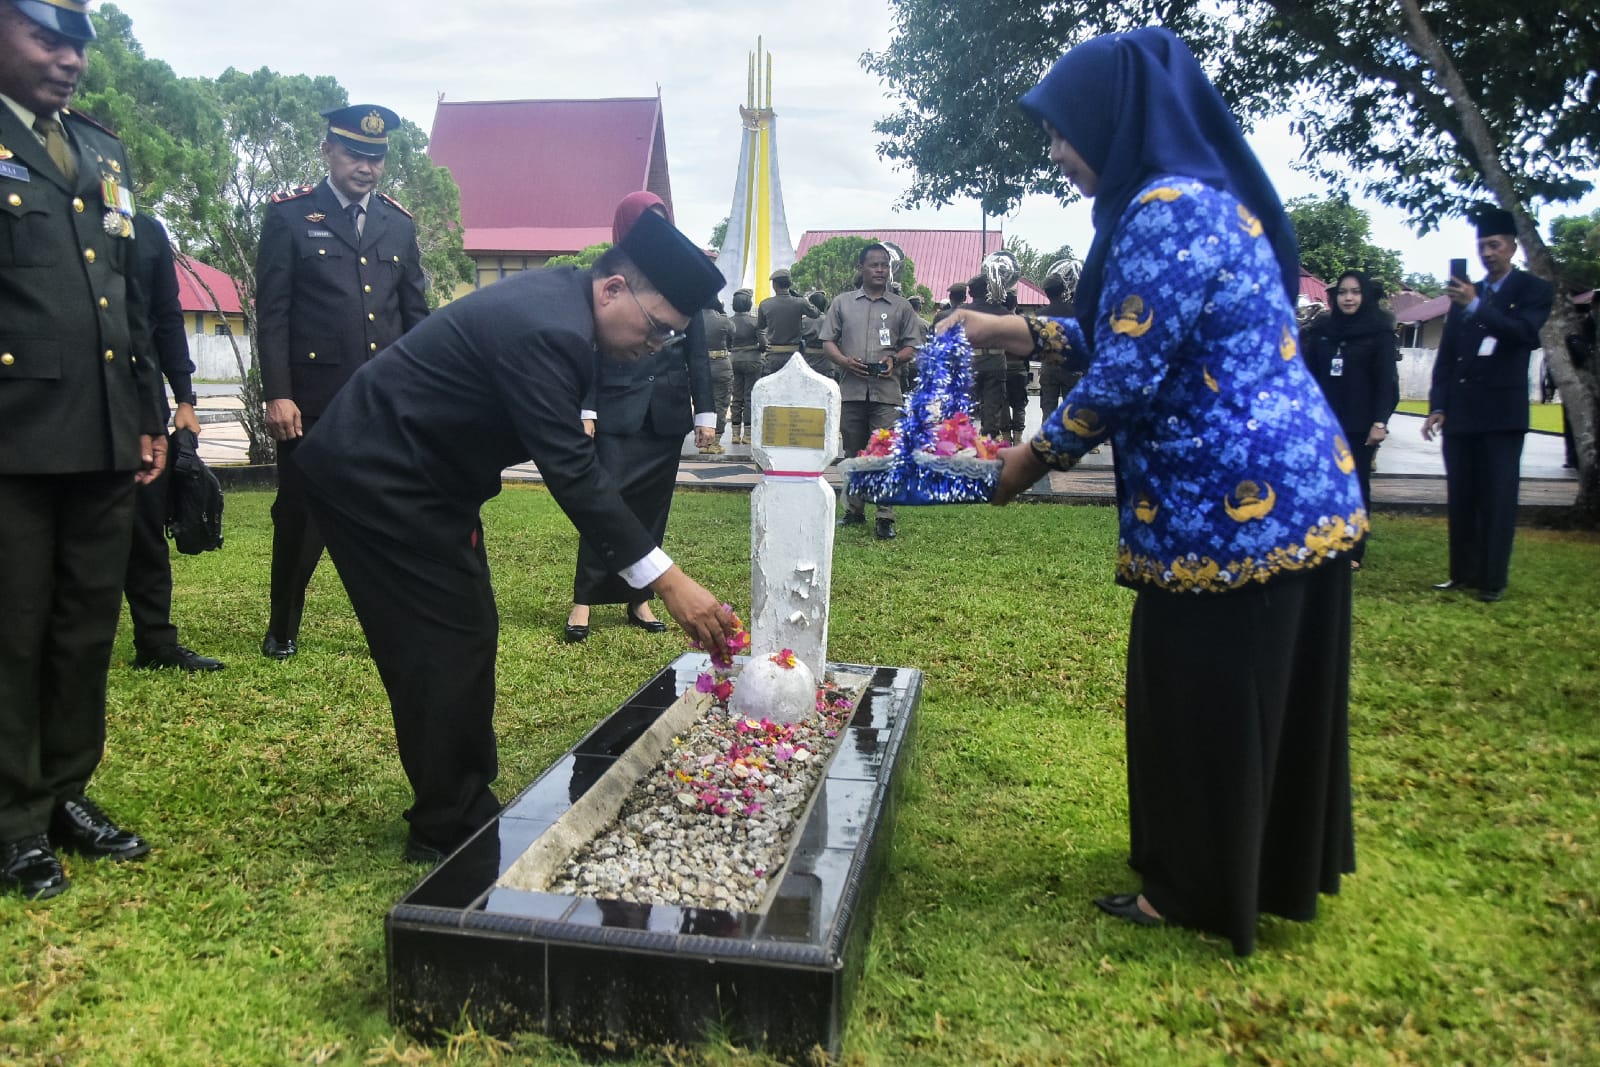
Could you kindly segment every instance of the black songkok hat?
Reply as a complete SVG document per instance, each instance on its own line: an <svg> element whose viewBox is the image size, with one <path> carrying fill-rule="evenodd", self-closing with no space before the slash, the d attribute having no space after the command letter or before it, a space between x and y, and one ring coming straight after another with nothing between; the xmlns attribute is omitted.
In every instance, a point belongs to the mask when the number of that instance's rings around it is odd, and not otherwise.
<svg viewBox="0 0 1600 1067"><path fill-rule="evenodd" d="M320 113L328 120L328 138L339 143L354 154L375 159L383 159L387 154L389 132L399 125L400 119L392 110L374 105L353 105L346 107L328 109Z"/></svg>
<svg viewBox="0 0 1600 1067"><path fill-rule="evenodd" d="M1508 211L1496 207L1481 206L1473 213L1478 239L1500 235L1516 236L1516 228L1514 216Z"/></svg>
<svg viewBox="0 0 1600 1067"><path fill-rule="evenodd" d="M685 316L694 316L724 287L725 279L704 251L657 213L646 211L626 234L618 247L623 251L656 290L677 310Z"/></svg>

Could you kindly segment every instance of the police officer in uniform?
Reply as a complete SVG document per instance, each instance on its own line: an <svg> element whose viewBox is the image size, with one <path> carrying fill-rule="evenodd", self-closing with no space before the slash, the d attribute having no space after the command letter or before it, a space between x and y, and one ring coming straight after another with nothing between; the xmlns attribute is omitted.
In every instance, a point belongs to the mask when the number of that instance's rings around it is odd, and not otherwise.
<svg viewBox="0 0 1600 1067"><path fill-rule="evenodd" d="M262 655L283 660L296 653L306 588L323 550L323 540L309 520L303 486L291 458L303 437L354 372L427 316L424 279L414 221L396 201L375 190L383 175L389 132L400 122L395 112L369 104L323 111L329 126L320 150L330 171L325 181L274 197L265 216L257 262L258 353L269 429L278 444L278 493L272 508L274 528L271 585L271 614Z"/></svg>
<svg viewBox="0 0 1600 1067"><path fill-rule="evenodd" d="M822 314L811 302L792 291L789 268L779 268L770 275L775 294L761 302L757 309L757 326L763 339L763 376L781 370L795 352L804 352L801 322L807 318L821 318Z"/></svg>
<svg viewBox="0 0 1600 1067"><path fill-rule="evenodd" d="M66 107L86 66L85 47L95 35L82 0L0 0L0 428L0 692L0 887L39 900L69 887L56 849L70 849L90 858L129 860L150 851L144 839L116 825L84 792L104 750L107 672L119 614L132 526L135 484L153 482L164 465L166 442L147 355L148 329L137 276L130 176L123 147L115 135Z"/></svg>

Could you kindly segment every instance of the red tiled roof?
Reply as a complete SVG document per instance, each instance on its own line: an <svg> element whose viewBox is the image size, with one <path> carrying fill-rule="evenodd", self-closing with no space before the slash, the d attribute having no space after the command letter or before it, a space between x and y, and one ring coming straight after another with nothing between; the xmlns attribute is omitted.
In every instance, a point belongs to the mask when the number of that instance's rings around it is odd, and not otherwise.
<svg viewBox="0 0 1600 1067"><path fill-rule="evenodd" d="M797 259L816 245L833 237L856 236L872 238L897 245L913 262L917 282L929 289L937 300L946 299L949 285L958 282L964 283L977 273L986 254L1004 248L1004 235L999 229L988 230L986 243L981 230L923 230L859 229L855 230L806 230L796 250ZM1049 302L1048 295L1025 279L1017 287L1019 304L1042 306Z"/></svg>
<svg viewBox="0 0 1600 1067"><path fill-rule="evenodd" d="M186 312L219 312L227 314L242 314L237 288L232 277L220 270L181 254L176 259L180 308ZM215 302L206 291L208 287L215 296Z"/></svg>
<svg viewBox="0 0 1600 1067"><path fill-rule="evenodd" d="M1400 323L1427 322L1446 314L1450 306L1450 298L1446 295L1441 295L1396 311L1395 318Z"/></svg>
<svg viewBox="0 0 1600 1067"><path fill-rule="evenodd" d="M1430 299L1419 293L1409 290L1402 290L1389 298L1389 310L1396 315Z"/></svg>
<svg viewBox="0 0 1600 1067"><path fill-rule="evenodd" d="M623 98L592 100L438 101L428 151L434 162L449 169L460 190L465 251L522 254L571 253L609 238L615 204L627 193L644 189L656 193L670 208L672 203L660 98Z"/></svg>
<svg viewBox="0 0 1600 1067"><path fill-rule="evenodd" d="M1299 272L1299 295L1310 301L1326 305L1328 303L1327 296L1327 284L1312 274L1302 266Z"/></svg>

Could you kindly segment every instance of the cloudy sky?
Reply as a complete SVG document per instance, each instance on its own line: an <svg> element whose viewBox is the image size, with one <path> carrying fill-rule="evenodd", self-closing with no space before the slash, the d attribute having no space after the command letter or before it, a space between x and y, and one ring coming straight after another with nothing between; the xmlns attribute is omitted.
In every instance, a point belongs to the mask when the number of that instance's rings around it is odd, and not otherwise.
<svg viewBox="0 0 1600 1067"><path fill-rule="evenodd" d="M181 75L215 75L228 67L335 76L356 102L384 104L429 131L437 101L638 96L662 95L677 221L695 240L704 241L730 208L741 133L738 108L745 101L747 61L759 34L774 58L774 99L785 204L795 245L806 229L889 227L977 228L981 218L975 201L942 209L893 210L909 182L877 157L873 122L895 110L890 91L858 65L860 54L885 48L891 35L888 5L880 0L817 0L781 5L760 0L618 0L605 5L533 0L491 3L400 0L360 7L296 0L252 4L199 0L117 0L149 56L165 60ZM1399 250L1408 270L1443 276L1448 258L1471 254L1472 236L1464 224L1419 238L1388 208L1358 200L1373 215L1375 244ZM1044 251L1070 243L1082 256L1092 236L1087 205L1032 197L999 225ZM1282 129L1251 138L1284 199L1327 191L1289 166L1299 148ZM1600 195L1546 214L1574 214L1600 206Z"/></svg>

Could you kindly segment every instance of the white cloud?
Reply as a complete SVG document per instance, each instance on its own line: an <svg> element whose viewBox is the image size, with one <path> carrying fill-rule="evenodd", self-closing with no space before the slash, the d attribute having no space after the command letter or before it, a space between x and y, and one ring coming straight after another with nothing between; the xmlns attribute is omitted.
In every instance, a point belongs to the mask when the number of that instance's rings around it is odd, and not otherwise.
<svg viewBox="0 0 1600 1067"><path fill-rule="evenodd" d="M901 212L891 210L909 182L878 155L873 122L894 109L884 85L859 67L859 55L886 47L891 23L887 5L869 0L812 0L800 5L732 0L622 0L607 6L537 0L486 5L394 1L377 8L352 8L300 0L264 5L195 0L117 0L149 56L162 59L182 75L214 75L228 67L335 76L355 100L383 103L428 130L439 92L451 100L608 97L662 95L677 221L700 241L729 210L739 149L739 106L746 98L747 60L759 34L774 58L774 96L787 211L796 244L803 230L869 226L977 228L980 216L976 204ZM1396 212L1358 199L1374 218L1374 243L1399 250L1408 270L1441 274L1449 257L1471 254L1472 235L1463 223L1418 239ZM1005 230L1047 250L1069 242L1082 255L1092 239L1087 204L1032 197L1002 222ZM1270 130L1253 140L1283 197L1326 193L1289 166L1299 149ZM1545 214L1575 214L1600 206L1597 196Z"/></svg>

